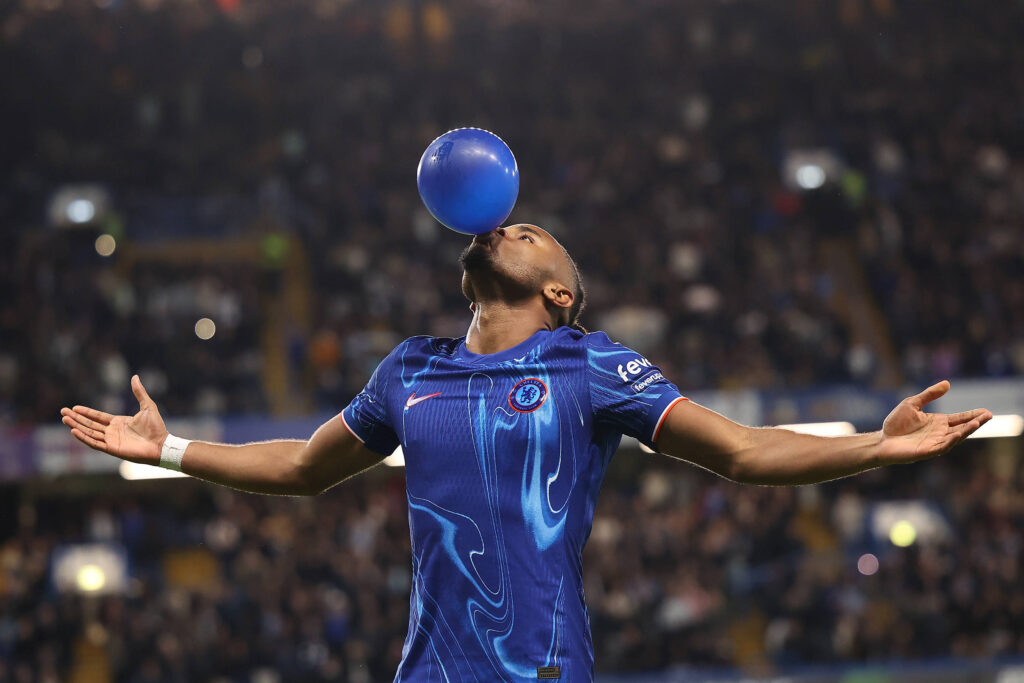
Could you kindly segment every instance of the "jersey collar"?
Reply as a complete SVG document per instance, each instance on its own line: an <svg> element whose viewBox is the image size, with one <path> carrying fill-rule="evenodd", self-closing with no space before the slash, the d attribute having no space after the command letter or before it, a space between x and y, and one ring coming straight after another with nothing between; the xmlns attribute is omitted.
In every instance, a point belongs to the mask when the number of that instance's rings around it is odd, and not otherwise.
<svg viewBox="0 0 1024 683"><path fill-rule="evenodd" d="M552 331L545 329L541 329L522 342L511 348L491 354L479 354L471 352L466 348L465 337L459 338L454 357L465 362L476 364L489 364L498 363L523 357L531 350L551 335Z"/></svg>

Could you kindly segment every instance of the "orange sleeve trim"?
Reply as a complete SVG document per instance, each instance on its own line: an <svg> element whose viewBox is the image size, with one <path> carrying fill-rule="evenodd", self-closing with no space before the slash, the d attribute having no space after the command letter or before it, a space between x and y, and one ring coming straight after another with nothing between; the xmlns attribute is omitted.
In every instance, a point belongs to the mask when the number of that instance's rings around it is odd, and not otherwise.
<svg viewBox="0 0 1024 683"><path fill-rule="evenodd" d="M673 407L679 403L684 401L688 401L689 399L685 397L679 397L671 402L664 410L658 421L651 440L652 444L656 445L657 438L665 420Z"/></svg>
<svg viewBox="0 0 1024 683"><path fill-rule="evenodd" d="M364 445L365 445L364 439L357 434L348 424L344 416L344 412L340 412L339 416L345 427L352 435Z"/></svg>

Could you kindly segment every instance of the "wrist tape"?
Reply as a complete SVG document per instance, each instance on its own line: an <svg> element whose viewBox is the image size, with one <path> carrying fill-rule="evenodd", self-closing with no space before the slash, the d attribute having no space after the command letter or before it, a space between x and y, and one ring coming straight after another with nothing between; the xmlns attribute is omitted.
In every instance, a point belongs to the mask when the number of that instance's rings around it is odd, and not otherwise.
<svg viewBox="0 0 1024 683"><path fill-rule="evenodd" d="M177 471L181 471L181 464L184 453L187 447L192 441L168 434L162 447L159 464L160 467Z"/></svg>

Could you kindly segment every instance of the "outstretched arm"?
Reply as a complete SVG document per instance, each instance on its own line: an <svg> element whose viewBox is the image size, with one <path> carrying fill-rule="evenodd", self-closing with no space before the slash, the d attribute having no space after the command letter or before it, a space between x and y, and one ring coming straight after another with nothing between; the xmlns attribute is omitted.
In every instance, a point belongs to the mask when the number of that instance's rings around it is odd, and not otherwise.
<svg viewBox="0 0 1024 683"><path fill-rule="evenodd" d="M280 440L242 445L223 445L195 441L188 445L181 463L182 471L195 477L234 488L256 493L287 495L314 495L380 462L382 456L368 449L346 428L341 419L337 418L325 423L307 441ZM61 409L62 422L70 428L73 436L90 447L122 459L152 465L159 465L161 450L168 433L156 406L136 375L130 383L140 406L135 416L116 416L84 406Z"/></svg>
<svg viewBox="0 0 1024 683"><path fill-rule="evenodd" d="M692 402L681 401L669 413L659 433L656 446L660 452L691 462L736 482L769 485L797 485L828 481L885 465L907 463L930 458L943 454L974 432L992 416L988 410L978 409L955 414L924 413L923 406L948 392L949 382L943 381L901 402L885 420L881 431L844 437L817 437L775 428L754 428L743 426Z"/></svg>

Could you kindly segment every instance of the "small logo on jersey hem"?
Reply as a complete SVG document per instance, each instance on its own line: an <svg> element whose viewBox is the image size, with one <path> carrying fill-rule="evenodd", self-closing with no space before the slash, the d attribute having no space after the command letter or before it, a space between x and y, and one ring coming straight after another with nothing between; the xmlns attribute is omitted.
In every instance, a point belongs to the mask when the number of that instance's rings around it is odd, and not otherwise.
<svg viewBox="0 0 1024 683"><path fill-rule="evenodd" d="M410 408L415 405L421 402L434 397L441 395L441 392L439 392L427 395L417 397L414 391L407 400L405 404L405 408Z"/></svg>
<svg viewBox="0 0 1024 683"><path fill-rule="evenodd" d="M518 381L513 387L508 398L509 405L517 412L526 413L536 411L544 402L548 394L548 389L545 383L537 378L529 378Z"/></svg>
<svg viewBox="0 0 1024 683"><path fill-rule="evenodd" d="M561 679L561 671L559 666L545 666L543 667L537 667L537 679Z"/></svg>

